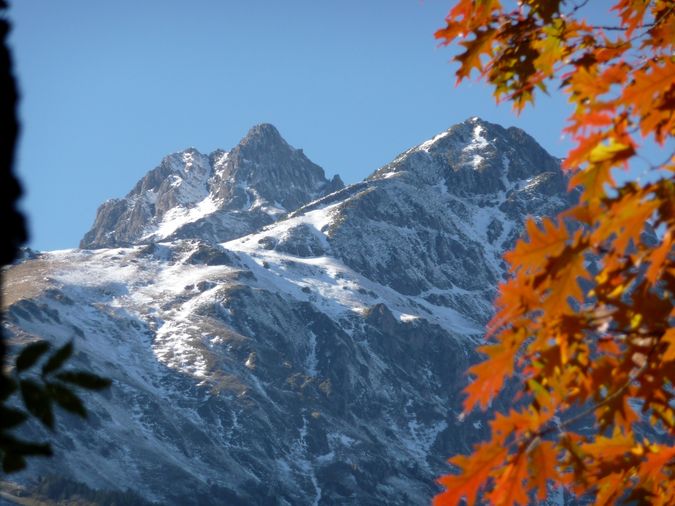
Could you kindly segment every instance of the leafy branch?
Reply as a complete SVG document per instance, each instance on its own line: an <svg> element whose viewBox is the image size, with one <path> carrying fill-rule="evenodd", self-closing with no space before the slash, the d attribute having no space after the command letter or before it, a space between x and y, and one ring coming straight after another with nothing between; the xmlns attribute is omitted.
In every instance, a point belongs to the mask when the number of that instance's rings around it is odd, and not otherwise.
<svg viewBox="0 0 675 506"><path fill-rule="evenodd" d="M494 317L487 328L491 342L479 349L488 358L468 371L476 379L466 387L465 413L477 406L486 409L510 376L520 388L524 406L493 417L490 439L476 446L471 454L451 457L458 472L438 479L447 489L435 498L436 505L473 504L479 496L491 504L526 504L533 489L540 500L546 498L548 481L563 484L578 495L590 494L599 506L627 499L666 505L675 503L675 279L675 160L672 155L655 168L661 176L654 181L634 180L617 185L612 172L644 158L641 140L650 139L663 146L675 136L675 36L675 5L657 0L617 0L613 8L619 19L619 26L594 26L579 16L587 0L575 3L558 0L524 0L515 11L506 13L499 0L457 0L437 35L446 45L458 41L462 51L456 57L458 82L469 77L474 70L493 87L496 101L510 100L518 113L551 81L559 82L573 107L565 131L576 143L562 164L571 174L569 186L578 192L578 203L556 219L528 220L524 237L505 256L511 276L501 284ZM661 444L653 434L636 433L636 423L660 424L671 441ZM595 423L581 434L573 426L594 414ZM633 409L637 401L641 414Z"/></svg>
<svg viewBox="0 0 675 506"><path fill-rule="evenodd" d="M11 374L3 375L0 379L0 458L4 472L9 473L23 469L26 465L26 456L52 456L51 444L45 442L37 443L22 440L12 433L32 418L36 419L45 427L53 431L55 426L54 406L83 418L88 417L84 403L74 390L76 388L92 391L98 391L109 388L111 384L110 380L85 371L63 369L74 352L72 341L52 351L52 346L46 341L41 340L29 344L23 348L17 356Z"/></svg>

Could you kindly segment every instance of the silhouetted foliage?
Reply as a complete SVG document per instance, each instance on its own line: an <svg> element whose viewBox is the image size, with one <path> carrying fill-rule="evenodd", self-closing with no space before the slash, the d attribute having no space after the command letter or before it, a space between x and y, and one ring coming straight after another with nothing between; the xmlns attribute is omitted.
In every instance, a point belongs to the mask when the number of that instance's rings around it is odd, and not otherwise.
<svg viewBox="0 0 675 506"><path fill-rule="evenodd" d="M86 417L86 410L81 400L73 391L73 386L88 390L99 390L110 386L109 380L87 372L62 369L73 352L72 341L50 353L52 346L47 342L42 340L31 343L18 352L13 368L8 368L6 363L7 347L3 328L0 335L0 459L3 471L8 473L24 469L28 456L50 456L52 452L50 443L21 440L12 432L31 419L37 420L50 429L54 428L53 406L58 406L81 417ZM0 262L3 266L12 263L17 258L20 247L28 238L24 217L15 206L22 193L20 185L12 170L19 126L16 113L18 94L12 70L11 56L7 43L10 26L5 16L7 4L4 0L0 1L0 197L2 232L0 244ZM34 370L40 363L42 368L38 374Z"/></svg>

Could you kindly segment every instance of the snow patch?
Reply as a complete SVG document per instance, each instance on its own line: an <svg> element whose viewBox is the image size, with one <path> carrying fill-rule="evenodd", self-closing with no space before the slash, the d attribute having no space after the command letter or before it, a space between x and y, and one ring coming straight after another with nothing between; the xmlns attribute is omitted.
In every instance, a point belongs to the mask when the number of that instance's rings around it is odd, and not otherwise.
<svg viewBox="0 0 675 506"><path fill-rule="evenodd" d="M485 149L489 144L487 140L483 136L484 128L479 124L474 126L473 132L473 136L471 142L467 146L463 148L463 151L469 153L480 150ZM477 153L475 153L471 163L474 169L478 169L484 157Z"/></svg>
<svg viewBox="0 0 675 506"><path fill-rule="evenodd" d="M161 222L154 231L147 233L142 239L154 238L159 239L163 239L168 237L181 227L185 225L199 220L217 211L222 202L215 200L212 195L208 195L202 200L197 203L194 207L186 208L182 206L178 206L171 209L164 215Z"/></svg>
<svg viewBox="0 0 675 506"><path fill-rule="evenodd" d="M316 377L318 374L317 365L318 367L317 350L317 342L316 335L310 331L308 344L309 348L306 365L307 373L310 377Z"/></svg>
<svg viewBox="0 0 675 506"><path fill-rule="evenodd" d="M418 146L418 150L422 150L423 151L428 152L433 145L443 138L449 135L450 131L445 131L438 134L432 138L424 142Z"/></svg>

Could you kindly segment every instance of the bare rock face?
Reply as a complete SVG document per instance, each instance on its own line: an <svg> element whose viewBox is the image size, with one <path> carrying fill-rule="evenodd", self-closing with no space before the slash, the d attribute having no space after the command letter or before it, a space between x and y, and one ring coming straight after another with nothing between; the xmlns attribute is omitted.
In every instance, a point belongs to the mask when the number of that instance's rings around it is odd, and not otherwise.
<svg viewBox="0 0 675 506"><path fill-rule="evenodd" d="M525 217L554 214L570 203L560 164L521 130L505 128L472 118L409 150L365 180L344 188L339 180L327 181L322 170L284 142L271 125L255 126L234 150L203 155L192 149L168 157L136 185L126 198L104 204L82 246L100 248L44 253L7 269L7 328L16 343L40 336L63 342L75 336L78 365L115 379L110 393L85 399L92 415L87 423L60 416L53 460L37 463L18 479L26 481L57 468L63 477L100 490L132 490L148 500L181 505L257 504L302 505L331 504L428 504L438 489L434 478L447 471L446 457L465 451L487 434L483 415L460 416L466 368L477 360L475 346L491 313L496 284L504 275L503 253L521 233ZM47 437L40 427L31 427L33 438Z"/></svg>
<svg viewBox="0 0 675 506"><path fill-rule="evenodd" d="M314 199L338 190L344 186L338 175L328 182L320 167L309 160L300 149L294 149L285 142L273 125L261 124L253 127L239 144L229 152L218 150L206 156L193 148L167 156L158 166L141 179L125 198L109 200L99 208L93 227L85 234L79 246L83 248L117 247L166 239L198 239L220 242L244 235L262 226L273 222L282 215Z"/></svg>

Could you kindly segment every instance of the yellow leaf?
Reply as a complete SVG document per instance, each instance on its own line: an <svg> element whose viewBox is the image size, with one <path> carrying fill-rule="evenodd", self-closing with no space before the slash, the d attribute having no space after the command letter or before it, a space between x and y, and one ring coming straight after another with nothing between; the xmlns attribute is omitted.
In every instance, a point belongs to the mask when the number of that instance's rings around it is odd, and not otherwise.
<svg viewBox="0 0 675 506"><path fill-rule="evenodd" d="M548 75L554 72L554 65L561 62L564 48L560 35L559 30L552 26L544 28L545 37L533 42L532 45L539 53L534 63L537 68Z"/></svg>
<svg viewBox="0 0 675 506"><path fill-rule="evenodd" d="M588 158L591 163L596 164L604 163L608 162L612 164L622 161L632 156L635 152L634 147L624 144L612 140L609 144L598 144L590 153Z"/></svg>

